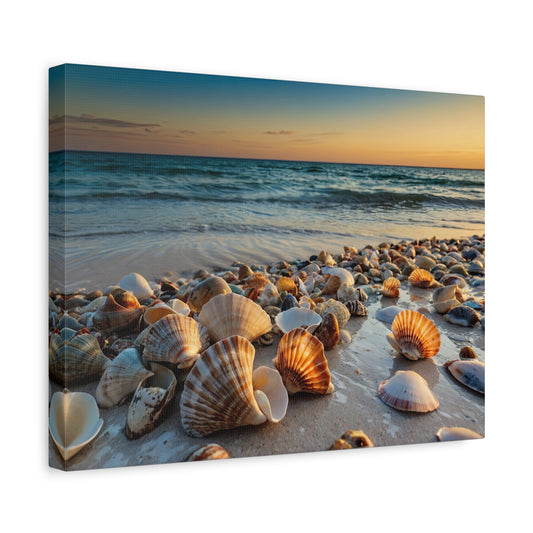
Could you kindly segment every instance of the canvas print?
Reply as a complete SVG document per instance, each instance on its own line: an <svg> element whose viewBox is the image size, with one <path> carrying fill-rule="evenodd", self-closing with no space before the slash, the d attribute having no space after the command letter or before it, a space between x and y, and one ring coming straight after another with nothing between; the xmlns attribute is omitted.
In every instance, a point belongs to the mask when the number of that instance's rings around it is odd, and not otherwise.
<svg viewBox="0 0 533 533"><path fill-rule="evenodd" d="M484 437L485 350L484 105L483 96L66 64L49 69L49 461L52 468L77 470L309 452L368 453L376 447Z"/></svg>

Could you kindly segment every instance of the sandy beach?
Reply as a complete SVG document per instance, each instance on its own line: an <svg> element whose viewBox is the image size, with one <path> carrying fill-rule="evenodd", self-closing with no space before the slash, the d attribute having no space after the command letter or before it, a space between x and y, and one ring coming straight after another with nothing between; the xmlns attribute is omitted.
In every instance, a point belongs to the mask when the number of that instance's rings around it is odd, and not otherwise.
<svg viewBox="0 0 533 533"><path fill-rule="evenodd" d="M405 274L397 274L401 283L399 298L391 298L381 295L382 280L369 275L368 283L358 284L369 297L364 303L367 310L367 316L352 316L344 327L351 334L351 342L338 345L325 352L334 390L333 394L315 395L300 393L290 396L286 416L278 423L267 423L219 431L201 438L188 436L181 423L179 404L184 382L189 372L169 365L176 375L177 383L174 397L168 406L164 420L152 431L137 439L128 440L125 429L129 400L118 406L100 410L103 426L97 437L65 464L54 443L50 438L49 466L74 470L168 463L185 461L191 453L204 444L217 443L226 449L231 458L284 454L328 450L347 430L362 430L376 446L438 442L436 434L440 427L461 426L484 435L484 396L468 388L452 377L444 365L447 361L458 359L460 348L470 346L480 361L485 362L484 327L481 323L466 327L451 323L432 307L434 288L419 288L409 282ZM376 318L377 310L390 306L420 311L434 322L440 334L440 349L434 357L413 361L395 351L386 339L392 325ZM393 376L399 370L413 370L425 379L439 402L439 408L429 413L419 413L399 411L385 404L378 395L379 384ZM269 347L254 341L255 353L254 368L263 365L274 368L273 361L281 335L277 331ZM484 281L483 272L465 276L464 296L484 304ZM428 241L416 249L418 258L425 249L439 261L435 272L447 273L452 265L439 262L448 255L440 246L441 241L432 244ZM86 384L69 386L69 390L87 392L95 396L97 379ZM473 241L463 239L448 244L456 247L460 255L473 248ZM339 249L330 252L348 270L354 272L355 262L341 258ZM269 275L270 264L255 268L274 282L280 275ZM484 264L484 239L476 240L479 260ZM63 388L58 382L50 381L50 396ZM69 309L70 316L83 315L83 309ZM468 269L472 259L454 262ZM319 300L320 282L310 297ZM200 280L181 280L192 287ZM296 264L291 264L291 272L297 276ZM136 333L124 336L132 341L137 337ZM398 246L401 254L409 243ZM238 265L227 268L237 274ZM235 281L236 287L243 286L244 281ZM53 320L58 320L62 313L60 309ZM52 299L57 301L60 295L52 293ZM484 316L484 306L478 313ZM328 294L325 299L337 297Z"/></svg>

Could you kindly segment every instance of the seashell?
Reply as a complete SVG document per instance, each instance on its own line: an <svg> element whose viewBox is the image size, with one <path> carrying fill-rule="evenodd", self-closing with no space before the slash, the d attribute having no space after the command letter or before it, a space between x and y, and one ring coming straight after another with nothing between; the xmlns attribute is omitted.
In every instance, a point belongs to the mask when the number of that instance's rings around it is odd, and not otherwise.
<svg viewBox="0 0 533 533"><path fill-rule="evenodd" d="M337 291L337 298L339 302L345 303L352 300L358 300L358 291L361 289L356 289L352 286L345 283L342 283Z"/></svg>
<svg viewBox="0 0 533 533"><path fill-rule="evenodd" d="M310 298L309 297L304 295L305 296L301 296L301 297L298 303L299 303L299 307L300 307L313 310L316 306L316 302L315 302Z"/></svg>
<svg viewBox="0 0 533 533"><path fill-rule="evenodd" d="M79 382L88 382L99 377L111 362L102 352L97 338L84 328L77 332L64 327L61 331L55 329L50 336L49 349L49 375L63 386L68 383Z"/></svg>
<svg viewBox="0 0 533 533"><path fill-rule="evenodd" d="M255 398L261 410L266 416L268 421L276 423L282 420L285 416L288 405L288 395L287 390L284 385L280 374L277 370L264 366L260 366L253 371L252 376L252 382Z"/></svg>
<svg viewBox="0 0 533 533"><path fill-rule="evenodd" d="M203 352L184 382L184 387L180 402L181 422L188 435L198 437L206 436L216 431L248 425L257 425L267 421L267 416L262 411L254 393L252 371L255 349L249 341L239 336L232 336L218 342ZM269 396L261 391L257 395L261 404L265 406Z"/></svg>
<svg viewBox="0 0 533 533"><path fill-rule="evenodd" d="M334 266L336 263L332 256L329 252L321 251L318 256L318 261L322 263L323 265Z"/></svg>
<svg viewBox="0 0 533 533"><path fill-rule="evenodd" d="M436 435L439 441L452 441L461 440L476 439L483 438L483 436L476 432L467 428L461 427L443 427L438 430Z"/></svg>
<svg viewBox="0 0 533 533"><path fill-rule="evenodd" d="M484 394L485 390L485 364L477 360L455 360L444 363L444 367L447 368L454 378L464 385L477 392Z"/></svg>
<svg viewBox="0 0 533 533"><path fill-rule="evenodd" d="M57 327L60 330L67 328L72 329L70 330L78 331L83 328L83 325L78 322L75 318L65 313L58 322Z"/></svg>
<svg viewBox="0 0 533 533"><path fill-rule="evenodd" d="M297 328L301 328L313 330L321 323L322 317L317 313L309 309L295 307L279 313L275 318L275 323L283 333L287 333L293 329Z"/></svg>
<svg viewBox="0 0 533 533"><path fill-rule="evenodd" d="M464 277L468 277L468 273L464 266L460 264L456 264L451 266L448 270L449 274L456 274Z"/></svg>
<svg viewBox="0 0 533 533"><path fill-rule="evenodd" d="M94 313L96 311L105 304L107 297L103 295L93 300L87 305L83 308L83 312L90 312Z"/></svg>
<svg viewBox="0 0 533 533"><path fill-rule="evenodd" d="M194 461L225 459L230 458L230 456L226 450L217 444L212 443L203 446L199 448L190 455L186 460L187 462Z"/></svg>
<svg viewBox="0 0 533 533"><path fill-rule="evenodd" d="M345 329L341 329L340 331L339 329L339 344L350 344L352 340L351 334L346 330Z"/></svg>
<svg viewBox="0 0 533 533"><path fill-rule="evenodd" d="M352 300L345 303L346 308L347 308L351 316L368 316L368 311L364 304L357 300Z"/></svg>
<svg viewBox="0 0 533 533"><path fill-rule="evenodd" d="M322 267L322 273L327 275L339 277L341 281L341 284L345 283L349 286L353 286L355 282L352 273L348 270L344 268L338 267Z"/></svg>
<svg viewBox="0 0 533 533"><path fill-rule="evenodd" d="M139 352L136 348L129 348L122 351L110 364L106 369L99 382L95 394L98 405L103 408L109 408L120 404L123 399L136 390L139 382L153 374L144 364Z"/></svg>
<svg viewBox="0 0 533 533"><path fill-rule="evenodd" d="M144 344L145 348L143 355L146 360L158 362L165 362L177 364L178 368L190 368L198 358L202 345L199 333L198 323L192 318L176 314L171 314L162 318L151 327L144 339Z"/></svg>
<svg viewBox="0 0 533 533"><path fill-rule="evenodd" d="M298 292L298 288L295 282L292 278L282 276L278 279L277 283L277 287L279 292L283 292L284 291L295 296Z"/></svg>
<svg viewBox="0 0 533 533"><path fill-rule="evenodd" d="M272 325L270 317L259 305L241 295L231 293L216 296L205 305L199 315L199 320L206 328L212 341L216 342L233 335L240 335L252 342L272 329Z"/></svg>
<svg viewBox="0 0 533 533"><path fill-rule="evenodd" d="M326 302L318 303L314 311L323 317L328 313L332 313L336 316L339 328L344 328L348 321L350 317L350 312L347 307L343 303L336 300L331 299Z"/></svg>
<svg viewBox="0 0 533 533"><path fill-rule="evenodd" d="M235 274L235 273L231 271L227 271L226 273L222 275L222 278L229 284L233 283L239 279Z"/></svg>
<svg viewBox="0 0 533 533"><path fill-rule="evenodd" d="M289 293L285 297L282 302L280 307L281 311L285 311L292 308L296 307L300 307L300 305L298 301L295 297L295 296Z"/></svg>
<svg viewBox="0 0 533 533"><path fill-rule="evenodd" d="M170 369L158 364L152 364L153 374L144 378L138 385L131 402L128 411L126 426L126 436L130 439L136 439L151 431L161 422L166 408L173 397L177 381L175 375Z"/></svg>
<svg viewBox="0 0 533 533"><path fill-rule="evenodd" d="M343 449L350 449L368 447L373 447L373 443L366 434L362 431L358 430L358 431L351 430L344 433L341 438L336 441L335 442L330 449L332 450Z"/></svg>
<svg viewBox="0 0 533 533"><path fill-rule="evenodd" d="M459 353L459 355L460 359L465 360L477 359L477 357L474 351L471 347L467 346L463 346L465 347L462 347Z"/></svg>
<svg viewBox="0 0 533 533"><path fill-rule="evenodd" d="M380 383L378 393L381 399L388 405L398 410L405 411L412 411L424 413L432 411L438 408L439 402L430 389L425 379L415 372L411 371L400 371L395 372L393 377Z"/></svg>
<svg viewBox="0 0 533 533"><path fill-rule="evenodd" d="M151 305L147 307L144 313L143 317L144 323L152 325L154 324L163 317L170 314L176 314L175 310L160 300L155 300Z"/></svg>
<svg viewBox="0 0 533 533"><path fill-rule="evenodd" d="M127 291L122 289L113 292L113 297L115 301L118 305L128 309L136 309L141 307L139 302L135 295L131 291Z"/></svg>
<svg viewBox="0 0 533 533"><path fill-rule="evenodd" d="M244 288L256 288L260 292L270 283L269 279L259 272L257 272L245 279Z"/></svg>
<svg viewBox="0 0 533 533"><path fill-rule="evenodd" d="M409 359L414 360L433 357L437 354L440 348L440 335L438 330L433 322L418 311L404 310L397 315L393 321L391 326L392 332L387 337L387 339L394 349Z"/></svg>
<svg viewBox="0 0 533 533"><path fill-rule="evenodd" d="M321 292L321 294L327 294L329 295L336 294L342 282L340 277L336 275L330 275L328 279Z"/></svg>
<svg viewBox="0 0 533 533"><path fill-rule="evenodd" d="M485 270L483 264L479 261L472 261L469 265L468 270L468 274L473 275L480 275L484 274Z"/></svg>
<svg viewBox="0 0 533 533"><path fill-rule="evenodd" d="M392 323L396 317L399 313L406 310L402 308L397 306L390 306L386 307L383 307L376 311L375 317L379 320L388 323Z"/></svg>
<svg viewBox="0 0 533 533"><path fill-rule="evenodd" d="M177 298L173 298L167 302L167 305L177 313L182 315L187 316L190 314L190 307L184 302L178 298L176 297Z"/></svg>
<svg viewBox="0 0 533 533"><path fill-rule="evenodd" d="M323 345L326 351L333 349L339 342L340 338L339 326L335 315L331 313L328 313L323 316L322 321L313 334Z"/></svg>
<svg viewBox="0 0 533 533"><path fill-rule="evenodd" d="M457 274L446 274L440 279L440 283L445 286L452 285L456 285L460 287L461 288L465 288L467 284L466 285L466 280L461 276Z"/></svg>
<svg viewBox="0 0 533 533"><path fill-rule="evenodd" d="M121 279L119 283L120 288L132 292L138 300L149 298L153 296L153 291L146 279L141 275L137 273L130 273Z"/></svg>
<svg viewBox="0 0 533 533"><path fill-rule="evenodd" d="M357 284L363 285L367 285L370 281L366 276L361 273L357 273L355 274L354 275L354 283Z"/></svg>
<svg viewBox="0 0 533 533"><path fill-rule="evenodd" d="M256 302L263 307L270 306L279 306L281 302L280 294L277 288L273 283L268 283L270 284L266 285L263 291Z"/></svg>
<svg viewBox="0 0 533 533"><path fill-rule="evenodd" d="M412 272L409 277L408 280L410 284L416 287L423 288L428 288L435 285L437 283L434 279L431 273L426 270L418 268Z"/></svg>
<svg viewBox="0 0 533 533"><path fill-rule="evenodd" d="M381 290L381 295L391 298L395 298L399 297L399 293L400 281L393 277L388 277L383 283Z"/></svg>
<svg viewBox="0 0 533 533"><path fill-rule="evenodd" d="M199 283L190 293L187 303L193 312L200 313L203 306L215 296L223 294L228 294L232 292L227 282L222 278L217 276L213 276L207 278Z"/></svg>
<svg viewBox="0 0 533 533"><path fill-rule="evenodd" d="M328 394L334 391L329 370L322 343L315 337L304 329L298 328L290 331L283 336L278 344L277 355L273 361L281 376L284 384L290 395L299 392L306 392L314 394Z"/></svg>
<svg viewBox="0 0 533 533"><path fill-rule="evenodd" d="M238 274L238 278L239 280L243 280L253 275L254 273L249 266L243 264L239 267Z"/></svg>
<svg viewBox="0 0 533 533"><path fill-rule="evenodd" d="M472 308L468 306L464 305L459 305L449 310L449 312L443 317L450 323L466 327L473 326L480 321L480 315Z"/></svg>
<svg viewBox="0 0 533 533"><path fill-rule="evenodd" d="M244 290L244 296L249 299L255 302L257 299L259 295L259 290L255 287L249 287Z"/></svg>
<svg viewBox="0 0 533 533"><path fill-rule="evenodd" d="M105 333L138 333L140 329L141 320L145 310L144 306L128 308L118 304L112 294L109 294L104 305L95 312L92 317L92 322L95 327Z"/></svg>
<svg viewBox="0 0 533 533"><path fill-rule="evenodd" d="M103 425L103 421L100 417L98 407L93 396L83 392L71 392L64 388L64 392L57 392L52 395L50 406L49 427L50 434L65 462L72 457L96 437Z"/></svg>
<svg viewBox="0 0 533 533"><path fill-rule="evenodd" d="M420 255L415 258L415 266L416 264L419 268L430 271L434 266L435 268L436 263L433 259L427 256L423 255Z"/></svg>

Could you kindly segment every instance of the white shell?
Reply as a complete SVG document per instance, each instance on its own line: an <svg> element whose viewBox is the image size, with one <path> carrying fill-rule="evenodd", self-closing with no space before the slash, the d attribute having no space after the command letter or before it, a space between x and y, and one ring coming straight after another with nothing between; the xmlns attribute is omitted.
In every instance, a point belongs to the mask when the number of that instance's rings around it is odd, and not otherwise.
<svg viewBox="0 0 533 533"><path fill-rule="evenodd" d="M354 278L352 274L346 269L339 267L326 267L326 266L321 269L322 274L327 274L331 276L337 276L341 279L341 284L345 283L349 286L354 286Z"/></svg>
<svg viewBox="0 0 533 533"><path fill-rule="evenodd" d="M122 278L119 283L119 286L123 289L131 292L135 295L137 299L144 299L153 296L153 291L146 279L141 275L137 273L130 273Z"/></svg>
<svg viewBox="0 0 533 533"><path fill-rule="evenodd" d="M309 309L295 307L279 313L275 317L275 324L280 328L283 333L287 333L293 329L301 327L311 332L322 322L322 317L315 312Z"/></svg>
<svg viewBox="0 0 533 533"><path fill-rule="evenodd" d="M391 378L382 382L379 386L378 393L381 399L388 405L396 409L403 411L429 412L438 408L439 402L430 389L425 379L415 372L411 371L397 371Z"/></svg>
<svg viewBox="0 0 533 533"><path fill-rule="evenodd" d="M286 413L288 405L288 393L283 383L281 376L277 370L264 366L260 366L253 371L252 378L254 392L254 396L261 410L270 422L278 422L283 419Z"/></svg>
<svg viewBox="0 0 533 533"><path fill-rule="evenodd" d="M184 302L178 298L173 298L167 302L167 305L177 313L182 315L187 316L190 314L190 307Z"/></svg>
<svg viewBox="0 0 533 533"><path fill-rule="evenodd" d="M103 425L103 421L99 416L99 411L94 397L87 393L81 392L71 392L66 389L62 392L56 392L52 397L50 407L49 430L53 440L65 461L71 458L96 437Z"/></svg>
<svg viewBox="0 0 533 533"><path fill-rule="evenodd" d="M485 390L485 364L482 362L475 359L473 360L455 360L446 362L444 365L452 375L457 380L464 385L477 392L484 394Z"/></svg>
<svg viewBox="0 0 533 533"><path fill-rule="evenodd" d="M404 309L397 306L389 306L387 307L383 307L377 310L375 317L379 320L388 323L392 323L397 314L404 310Z"/></svg>
<svg viewBox="0 0 533 533"><path fill-rule="evenodd" d="M137 348L129 348L122 351L111 363L106 369L99 382L97 387L95 396L99 406L103 408L109 408L119 404L121 400L131 393L135 391L140 381L154 374L144 366Z"/></svg>
<svg viewBox="0 0 533 533"><path fill-rule="evenodd" d="M437 437L439 441L451 441L483 438L483 436L476 432L467 428L461 427L441 427L437 432Z"/></svg>

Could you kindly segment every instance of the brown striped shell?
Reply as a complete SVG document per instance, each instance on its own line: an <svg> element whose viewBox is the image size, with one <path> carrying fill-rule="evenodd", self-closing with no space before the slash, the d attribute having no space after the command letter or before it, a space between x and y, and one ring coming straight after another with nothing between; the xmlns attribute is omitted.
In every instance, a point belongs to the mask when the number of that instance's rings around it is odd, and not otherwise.
<svg viewBox="0 0 533 533"><path fill-rule="evenodd" d="M129 299L122 297L122 302L130 304L130 307L123 306L116 301L112 294L109 294L103 306L94 313L92 317L92 322L95 327L105 333L138 333L140 329L141 320L145 310L145 306L135 305L134 301L130 298Z"/></svg>
<svg viewBox="0 0 533 533"><path fill-rule="evenodd" d="M339 326L335 315L331 313L327 313L322 319L321 323L313 333L316 338L321 341L326 351L333 349L339 342L340 338Z"/></svg>
<svg viewBox="0 0 533 533"><path fill-rule="evenodd" d="M181 422L188 435L198 437L205 436L219 430L235 428L240 426L261 424L267 420L267 416L261 411L254 394L252 372L255 350L252 344L246 339L240 336L232 336L218 342L203 352L186 379L180 401Z"/></svg>
<svg viewBox="0 0 533 533"><path fill-rule="evenodd" d="M145 347L143 354L144 358L150 361L161 362L166 362L177 364L179 368L190 368L198 358L202 345L199 333L198 323L192 318L177 314L169 314L157 321L149 330L143 342Z"/></svg>
<svg viewBox="0 0 533 533"><path fill-rule="evenodd" d="M221 294L227 294L231 293L231 289L228 284L223 278L217 276L213 276L207 278L194 287L190 293L187 303L194 312L199 313L204 305L214 297Z"/></svg>
<svg viewBox="0 0 533 533"><path fill-rule="evenodd" d="M215 342L234 335L242 336L252 342L272 329L271 317L257 304L243 296L233 293L216 296L205 305L199 315L199 320L206 328L212 341Z"/></svg>
<svg viewBox="0 0 533 533"><path fill-rule="evenodd" d="M418 268L412 272L409 276L408 280L410 284L416 287L423 288L428 288L433 285L435 281L431 273L421 268Z"/></svg>
<svg viewBox="0 0 533 533"><path fill-rule="evenodd" d="M433 322L418 311L404 310L397 314L392 323L392 333L387 336L387 339L395 349L409 359L414 360L432 357L437 354L440 348L440 335L437 328Z"/></svg>
<svg viewBox="0 0 533 533"><path fill-rule="evenodd" d="M231 458L230 457L229 453L223 448L219 445L213 443L202 446L189 455L187 459L188 462L193 461L214 460Z"/></svg>
<svg viewBox="0 0 533 533"><path fill-rule="evenodd" d="M395 298L399 297L400 281L393 277L388 277L383 283L381 291L381 295L391 298Z"/></svg>
<svg viewBox="0 0 533 533"><path fill-rule="evenodd" d="M302 328L296 328L285 334L281 339L278 345L277 356L273 361L275 366L278 370L289 393L306 392L316 394L328 394L334 391L329 370L322 343L315 337Z"/></svg>
<svg viewBox="0 0 533 533"><path fill-rule="evenodd" d="M432 411L438 408L439 402L430 389L425 379L415 372L411 371L397 371L391 378L380 383L378 393L381 399L388 405L398 410L405 411L412 411L424 413Z"/></svg>

